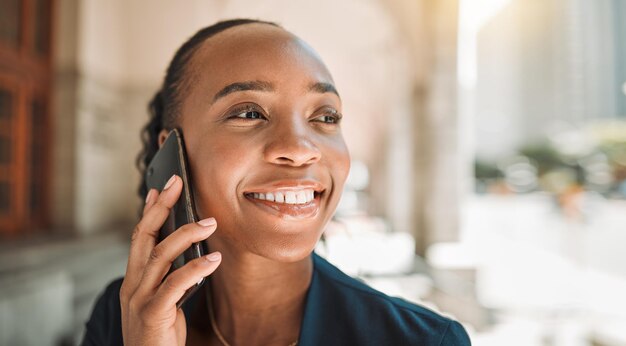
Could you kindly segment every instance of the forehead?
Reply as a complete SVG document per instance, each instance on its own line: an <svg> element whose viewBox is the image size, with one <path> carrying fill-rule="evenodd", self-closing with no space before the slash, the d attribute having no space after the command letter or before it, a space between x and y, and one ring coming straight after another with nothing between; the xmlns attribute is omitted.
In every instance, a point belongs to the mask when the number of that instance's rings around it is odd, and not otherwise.
<svg viewBox="0 0 626 346"><path fill-rule="evenodd" d="M194 75L195 82L212 89L234 82L250 80L264 80L278 84L282 82L332 82L332 77L315 51L299 38L283 29L269 25L256 23L242 25L227 29L204 41L191 59L189 71Z"/></svg>

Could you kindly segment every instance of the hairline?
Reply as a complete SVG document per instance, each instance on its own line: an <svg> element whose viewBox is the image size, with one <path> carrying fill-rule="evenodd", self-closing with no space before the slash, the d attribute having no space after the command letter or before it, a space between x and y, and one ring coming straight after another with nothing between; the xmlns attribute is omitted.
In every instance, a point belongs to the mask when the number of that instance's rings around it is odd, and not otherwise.
<svg viewBox="0 0 626 346"><path fill-rule="evenodd" d="M172 109L166 110L163 120L163 127L171 129L177 123L180 116L183 98L193 87L199 79L199 74L193 72L196 68L196 64L194 61L198 51L202 49L205 44L213 38L223 33L236 28L254 24L261 24L271 26L282 30L292 35L289 31L286 30L276 23L260 21L241 23L221 30L205 38L201 42L190 48L188 52L181 59L184 64L181 71L181 77L178 84L174 85L175 95L172 104Z"/></svg>

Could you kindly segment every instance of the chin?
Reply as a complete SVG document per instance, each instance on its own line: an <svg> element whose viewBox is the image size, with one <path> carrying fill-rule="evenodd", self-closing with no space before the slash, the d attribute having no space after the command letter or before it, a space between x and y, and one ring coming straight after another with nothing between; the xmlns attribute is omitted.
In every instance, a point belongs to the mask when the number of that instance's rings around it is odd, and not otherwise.
<svg viewBox="0 0 626 346"><path fill-rule="evenodd" d="M273 241L268 241L265 239L255 244L250 250L256 254L271 260L283 263L292 263L301 261L307 258L313 251L322 233L315 237L300 235L295 236L297 237L280 237L283 239L276 239Z"/></svg>

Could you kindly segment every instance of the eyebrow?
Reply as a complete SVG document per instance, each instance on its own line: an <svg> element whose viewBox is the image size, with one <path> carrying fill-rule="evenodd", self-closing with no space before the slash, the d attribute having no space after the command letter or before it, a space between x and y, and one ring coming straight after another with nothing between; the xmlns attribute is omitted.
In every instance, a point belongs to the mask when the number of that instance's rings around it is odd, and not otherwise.
<svg viewBox="0 0 626 346"><path fill-rule="evenodd" d="M326 92L334 93L337 97L341 98L340 97L337 90L336 89L333 84L329 83L321 82L320 82L312 84L309 88L310 93L311 92L322 93L328 93Z"/></svg>
<svg viewBox="0 0 626 346"><path fill-rule="evenodd" d="M232 83L226 86L219 91L213 98L212 103L216 102L217 100L230 94L235 92L244 91L257 91L270 92L275 90L272 84L268 82L262 81L247 81L243 82L238 82Z"/></svg>
<svg viewBox="0 0 626 346"><path fill-rule="evenodd" d="M228 85L223 88L218 92L217 92L213 98L212 103L215 103L219 99L224 97L232 93L244 91L251 91L272 92L276 90L271 82L255 80L253 81L236 82ZM308 89L309 92L322 93L326 93L328 92L333 93L339 97L339 95L333 84L322 82L318 82L310 85Z"/></svg>

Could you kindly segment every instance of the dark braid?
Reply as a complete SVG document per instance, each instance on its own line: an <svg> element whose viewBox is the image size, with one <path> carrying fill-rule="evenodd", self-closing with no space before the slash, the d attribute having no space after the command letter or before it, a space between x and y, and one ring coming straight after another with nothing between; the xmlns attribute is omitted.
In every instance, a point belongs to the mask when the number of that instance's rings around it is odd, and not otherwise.
<svg viewBox="0 0 626 346"><path fill-rule="evenodd" d="M136 159L136 165L141 175L141 180L138 192L143 201L148 193L145 180L145 170L148 165L158 150L158 136L162 129L172 129L175 125L179 114L183 94L193 82L185 75L191 58L202 42L208 38L226 29L243 24L258 23L273 25L278 27L276 23L250 19L235 19L220 22L200 30L182 45L175 54L167 70L162 87L151 100L148 107L150 115L149 121L143 128L140 134L143 147Z"/></svg>

